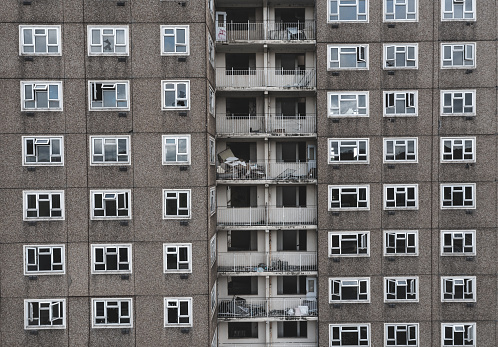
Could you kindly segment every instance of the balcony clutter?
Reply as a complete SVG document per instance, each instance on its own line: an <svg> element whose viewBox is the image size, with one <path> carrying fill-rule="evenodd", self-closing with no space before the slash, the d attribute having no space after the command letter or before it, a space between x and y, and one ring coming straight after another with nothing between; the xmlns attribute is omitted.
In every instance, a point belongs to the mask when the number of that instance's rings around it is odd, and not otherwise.
<svg viewBox="0 0 498 347"><path fill-rule="evenodd" d="M231 318L270 317L292 319L300 319L303 317L312 317L317 316L317 304L316 299L302 299L298 298L294 299L270 299L266 300L250 299L247 300L243 298L234 296L232 300L221 300L218 309L218 318Z"/></svg>

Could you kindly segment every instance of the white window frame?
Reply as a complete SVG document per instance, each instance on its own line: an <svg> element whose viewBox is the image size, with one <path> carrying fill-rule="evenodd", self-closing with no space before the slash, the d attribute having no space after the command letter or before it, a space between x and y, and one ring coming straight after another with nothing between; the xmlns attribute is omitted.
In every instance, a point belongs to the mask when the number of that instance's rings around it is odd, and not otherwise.
<svg viewBox="0 0 498 347"><path fill-rule="evenodd" d="M32 56L61 56L62 54L61 25L19 25L19 55L21 56L25 55ZM45 37L45 44L46 52L35 52L35 43L36 37ZM48 43L49 29L51 33L55 29L56 39L56 43ZM30 36L31 43L26 43L25 40L24 30L31 30L31 35L26 34L26 36ZM30 46L34 47L33 48L33 52L26 52L25 48ZM57 47L57 51L53 52L49 52L49 48ZM35 33L36 29L46 31L43 33Z"/></svg>
<svg viewBox="0 0 498 347"><path fill-rule="evenodd" d="M476 276L441 276L441 302L476 302L476 294L477 290L476 285ZM456 287L460 287L462 291L463 298L455 298L456 292ZM447 286L451 286L451 290L447 291ZM465 296L470 296L472 297L465 298Z"/></svg>
<svg viewBox="0 0 498 347"><path fill-rule="evenodd" d="M217 283L215 280L212 288L210 292L210 307L211 317L213 317L217 307Z"/></svg>
<svg viewBox="0 0 498 347"><path fill-rule="evenodd" d="M191 165L191 135L187 134L182 134L180 135L162 135L162 165ZM167 147L173 147L174 145L175 151L174 149L176 160L174 161L170 161L166 160ZM186 143L186 152L180 153L179 142L184 140ZM179 157L185 157L186 155L186 160L180 160ZM168 140L168 144L166 143Z"/></svg>
<svg viewBox="0 0 498 347"><path fill-rule="evenodd" d="M384 6L383 10L384 16L384 22L418 22L418 0L384 0L383 2ZM405 6L405 14L406 14L405 18L396 18L396 5L401 6ZM393 6L392 10L389 9L388 2L392 2ZM409 15L414 18L407 18L408 14ZM392 18L387 18L388 16L392 16ZM409 3L413 3L413 5L409 5ZM413 9L408 8L412 7Z"/></svg>
<svg viewBox="0 0 498 347"><path fill-rule="evenodd" d="M161 33L161 56L189 56L190 52L189 46L189 25L160 25ZM174 37L174 42L175 40L174 47L175 51L173 52L170 51L166 52L165 49L165 37ZM185 42L178 42L177 38L179 30L185 30ZM178 51L178 47L184 47L186 51ZM173 30L173 34L170 33L166 34L165 30Z"/></svg>
<svg viewBox="0 0 498 347"><path fill-rule="evenodd" d="M370 210L370 198L369 194L370 190L370 184L365 185L328 185L328 211L344 211L365 210ZM338 199L339 204L342 204L341 200L341 196L347 193L353 193L349 192L343 193L343 190L348 190L355 189L357 197L357 204L358 202L358 195L360 190L365 192L365 199L362 199L360 202L366 206L358 207L332 207L332 197L334 189L339 189L339 201Z"/></svg>
<svg viewBox="0 0 498 347"><path fill-rule="evenodd" d="M131 155L130 151L131 143L129 135L118 135L114 136L102 135L95 135L90 137L90 165L93 166L125 165L131 165ZM116 160L113 161L105 159L106 147L110 147L115 149ZM125 150L124 154L119 153L119 144L123 139L126 143ZM97 147L96 142L100 140L101 142L101 153L95 153ZM102 157L102 161L96 161L95 158L97 156ZM126 160L119 160L120 156L122 158L126 158Z"/></svg>
<svg viewBox="0 0 498 347"><path fill-rule="evenodd" d="M88 82L89 107L89 111L130 111L130 86L128 80L92 80ZM103 89L114 90L115 98L115 106L104 106ZM98 84L101 84L102 96L101 100L102 106L93 106L93 98ZM124 87L125 97L121 96L118 99L118 86L120 89ZM118 105L118 103L126 103L126 105Z"/></svg>
<svg viewBox="0 0 498 347"><path fill-rule="evenodd" d="M210 263L211 267L216 263L217 257L217 241L216 234L214 234L212 238L210 240Z"/></svg>
<svg viewBox="0 0 498 347"><path fill-rule="evenodd" d="M133 298L91 298L92 308L92 328L129 328L133 327ZM117 323L110 323L106 322L102 323L97 323L97 318L107 320L107 310L110 308L118 308L118 319L129 319L129 322ZM104 316L97 316L97 304L104 303ZM128 304L128 314L122 314L122 307L121 303L125 303L126 301ZM114 305L115 302L118 305Z"/></svg>
<svg viewBox="0 0 498 347"><path fill-rule="evenodd" d="M441 256L476 256L476 230L441 230L440 238L441 250ZM461 247L455 245L455 242L461 243L462 247L462 252L455 251L455 247ZM468 236L470 236L470 240L471 244L468 244ZM469 252L464 250L470 248L472 249ZM450 239L446 241L446 235ZM449 251L445 251L446 248Z"/></svg>
<svg viewBox="0 0 498 347"><path fill-rule="evenodd" d="M476 322L463 322L461 323L441 323L441 347L450 346L455 346L476 347ZM468 342L473 344L456 345L454 340L455 334L462 334L463 342ZM451 336L446 336L446 329L451 329ZM448 340L448 344L444 342ZM464 337L467 333L467 338Z"/></svg>
<svg viewBox="0 0 498 347"><path fill-rule="evenodd" d="M329 347L340 346L344 346L371 347L371 327L370 323L344 323L342 324L329 324ZM356 335L354 336L358 336L358 341L356 345L342 345L342 335L348 333L348 332ZM361 331L366 329L366 337L362 336ZM337 335L337 338L333 337Z"/></svg>
<svg viewBox="0 0 498 347"><path fill-rule="evenodd" d="M170 273L192 273L192 243L163 243L163 273L167 274ZM177 269L168 269L168 254L176 255ZM185 260L179 259L180 249L186 249L187 255L186 253L187 259ZM185 268L179 268L183 266Z"/></svg>
<svg viewBox="0 0 498 347"><path fill-rule="evenodd" d="M39 81L21 81L20 84L21 106L21 111L32 112L37 112L41 111L44 112L63 111L63 94L62 81L45 81L41 80ZM46 91L47 95L47 107L39 107L38 104L39 97L37 97L38 92L43 92ZM57 97L53 97L50 90L56 87L57 89ZM33 102L35 103L34 107L26 107L26 102ZM27 95L26 90L29 86L31 89L31 96ZM58 106L50 106L51 101L53 103L58 103Z"/></svg>
<svg viewBox="0 0 498 347"><path fill-rule="evenodd" d="M441 163L445 163L476 162L476 137L441 137L440 140L440 159ZM462 154L462 159L454 159L456 150L461 150ZM467 146L469 144L471 145L470 152ZM446 142L449 146L444 146ZM447 147L450 151L445 151Z"/></svg>
<svg viewBox="0 0 498 347"><path fill-rule="evenodd" d="M64 166L64 136L22 136L23 166ZM49 153L50 161L46 162L39 161L38 149L42 147L48 147ZM55 143L59 143L59 153L57 153ZM34 158L34 161L28 161L27 158ZM32 153L28 153L28 149L32 151ZM28 145L28 142L32 142L32 144Z"/></svg>
<svg viewBox="0 0 498 347"><path fill-rule="evenodd" d="M131 194L131 190L90 190L90 203L91 209L90 214L91 220L128 220L132 218ZM106 200L112 201L116 201L116 216L106 216L105 213L106 210L105 205ZM95 203L95 195L100 194L102 195L102 205L98 209L104 211L104 216L95 215L96 208ZM119 196L124 195L125 206L119 206ZM119 215L120 211L127 211L127 215Z"/></svg>
<svg viewBox="0 0 498 347"><path fill-rule="evenodd" d="M413 277L384 277L384 303L405 302L419 302L419 279L418 275ZM413 298L390 298L390 296L398 296L398 288L402 288L405 287L405 292L407 297L409 295L414 296ZM394 290L391 290L390 285L394 283Z"/></svg>
<svg viewBox="0 0 498 347"><path fill-rule="evenodd" d="M28 276L31 275L61 275L65 274L65 244L49 244L47 245L23 245L24 263L24 275ZM40 256L50 258L51 270L39 270L40 262ZM60 253L60 261L54 261L54 250L58 249ZM30 267L36 267L38 270L30 270ZM54 269L55 266L61 269ZM35 253L31 255L29 253Z"/></svg>
<svg viewBox="0 0 498 347"><path fill-rule="evenodd" d="M327 47L327 70L369 70L369 44L359 44L355 45L347 44L328 44ZM340 58L341 54L347 54L356 55L356 66L348 67L350 66L340 67ZM332 60L332 49L337 49L337 59ZM366 66L357 66L363 62L364 62ZM347 50L352 50L353 48L356 52L350 52ZM332 63L339 64L336 66L332 66Z"/></svg>
<svg viewBox="0 0 498 347"><path fill-rule="evenodd" d="M190 80L161 80L161 99L162 103L161 109L166 111L169 110L190 110ZM166 103L166 94L165 96L166 91L173 91L175 95L175 106L166 106L165 101ZM185 85L186 93L184 97L178 95L178 86L183 84ZM184 102L186 106L178 106L178 102ZM172 88L167 85L173 85L173 88Z"/></svg>
<svg viewBox="0 0 498 347"><path fill-rule="evenodd" d="M384 150L383 163L418 163L418 138L383 138ZM396 148L404 148L405 158L401 159L396 159ZM413 152L409 150L410 144L413 148Z"/></svg>
<svg viewBox="0 0 498 347"><path fill-rule="evenodd" d="M328 117L369 117L369 91L363 91L351 92L327 92ZM350 108L344 113L342 113L342 108L346 106ZM337 107L333 106L333 99L337 99ZM353 108L349 107L351 103L354 103ZM364 103L366 106L360 106L360 103Z"/></svg>
<svg viewBox="0 0 498 347"><path fill-rule="evenodd" d="M193 319L192 298L190 297L164 297L164 327L193 327ZM188 318L188 322L176 323L168 323L168 307L174 307L175 302L178 309L178 318L184 318L182 319ZM188 304L188 315L180 314L180 304L185 302L189 303Z"/></svg>
<svg viewBox="0 0 498 347"><path fill-rule="evenodd" d="M341 2L345 0L327 0L327 23L346 22L353 22L368 23L369 19L368 17L369 9L369 0L355 0L355 4L347 4L349 3L341 4ZM343 7L356 7L356 19L341 19L341 13L340 9ZM337 8L337 12L332 12L332 1L336 4ZM364 5L364 13L362 10L361 13L359 8L361 3L365 4Z"/></svg>
<svg viewBox="0 0 498 347"><path fill-rule="evenodd" d="M212 217L216 212L217 208L216 199L216 187L210 187L209 190L209 212Z"/></svg>
<svg viewBox="0 0 498 347"><path fill-rule="evenodd" d="M441 90L440 98L441 116L476 116L476 90ZM454 112L455 102L457 100L462 100L462 108L463 112ZM445 95L449 94L451 98L451 105L445 106ZM472 105L466 104L466 99L469 94L472 98ZM444 110L449 107L451 108L451 113ZM471 111L465 109L473 108Z"/></svg>
<svg viewBox="0 0 498 347"><path fill-rule="evenodd" d="M209 84L208 97L209 112L214 118L215 116L215 111L216 107L215 100L215 92L214 88L210 85Z"/></svg>
<svg viewBox="0 0 498 347"><path fill-rule="evenodd" d="M370 303L370 277L364 277L360 278L354 277L347 277L343 278L329 278L329 303ZM343 293L343 289L348 287L353 287L357 288L357 295L358 299L342 299ZM339 287L337 292L333 292L334 283L338 283ZM361 292L361 286L366 286L366 291ZM334 299L333 296L339 296L339 299ZM360 296L367 297L360 300Z"/></svg>
<svg viewBox="0 0 498 347"><path fill-rule="evenodd" d="M369 138L363 138L359 139L355 138L328 138L328 164L369 164ZM356 153L356 160L341 160L341 149L352 149L353 153L357 152ZM336 154L333 153L333 145L337 146L338 153ZM364 153L360 153L361 149L360 146L364 146ZM339 158L335 161L334 158Z"/></svg>
<svg viewBox="0 0 498 347"><path fill-rule="evenodd" d="M414 90L398 90L394 91L383 91L383 117L414 117L418 116L418 91ZM399 102L403 103L403 106L397 107ZM413 112L407 112L407 110L413 110Z"/></svg>
<svg viewBox="0 0 498 347"><path fill-rule="evenodd" d="M218 330L216 327L215 329L211 343L211 347L217 347L218 345L218 340L217 338Z"/></svg>
<svg viewBox="0 0 498 347"><path fill-rule="evenodd" d="M342 257L370 257L370 231L341 231L335 232L328 232L328 254L329 258ZM343 242L351 243L356 242L356 253L342 253ZM338 246L334 246L334 238L336 238L338 242Z"/></svg>
<svg viewBox="0 0 498 347"><path fill-rule="evenodd" d="M476 21L476 0L453 0L451 3L451 8L447 8L445 0L441 0L441 21ZM462 4L462 17L455 18L455 10L454 5L455 3ZM470 3L472 7L472 11L465 10L466 5ZM466 18L466 14L472 15Z"/></svg>
<svg viewBox="0 0 498 347"><path fill-rule="evenodd" d="M211 136L208 136L209 140L209 164L211 165L215 165L216 163L216 145L215 138Z"/></svg>
<svg viewBox="0 0 498 347"><path fill-rule="evenodd" d="M393 256L418 256L419 250L418 234L418 230L383 230L383 244L384 256L392 257ZM398 242L404 242L405 246L404 247L405 251L402 253L397 253ZM391 247L389 239L393 239L393 244ZM395 251L390 253L389 249L393 249ZM409 253L406 251L413 250L413 252ZM413 241L408 242L411 238Z"/></svg>
<svg viewBox="0 0 498 347"><path fill-rule="evenodd" d="M94 274L115 274L132 273L132 244L91 244L91 262L92 260L91 273ZM118 269L107 269L107 256L116 255L116 262ZM126 250L127 260L121 260L120 253L121 250ZM97 262L97 250L101 250L103 258L102 261ZM96 265L102 265L106 267L104 270L96 269ZM128 269L119 269L120 265L128 265ZM114 251L111 249L115 249Z"/></svg>
<svg viewBox="0 0 498 347"><path fill-rule="evenodd" d="M27 330L56 329L66 329L66 299L24 299L24 329ZM29 324L37 319L39 324L40 316L40 305L45 306L42 311L47 311L51 325L31 325ZM35 311L33 305L34 303L38 303L38 312L35 314L39 317L37 318L34 317ZM61 324L54 325L53 322L62 320Z"/></svg>
<svg viewBox="0 0 498 347"><path fill-rule="evenodd" d="M408 346L419 347L419 323L384 323L384 342L385 346ZM398 331L406 333L406 340L400 341L397 337ZM390 337L390 331L388 330L392 330L392 334Z"/></svg>
<svg viewBox="0 0 498 347"><path fill-rule="evenodd" d="M462 42L458 43L454 42L455 43L441 43L440 48L441 62L441 69L471 69L476 68L476 42ZM454 63L455 54L460 54L461 51L462 57L462 65ZM449 57L445 57L446 50L449 50Z"/></svg>
<svg viewBox="0 0 498 347"><path fill-rule="evenodd" d="M384 184L384 210L418 210L418 184ZM397 206L402 201L398 201L398 195L404 202L404 206ZM390 191L392 190L393 194L393 198L389 200ZM412 193L413 191L413 197L411 198L407 197ZM394 204L394 206L388 206L388 204Z"/></svg>
<svg viewBox="0 0 498 347"><path fill-rule="evenodd" d="M87 25L88 56L129 56L129 25L104 25L100 26L92 25ZM114 42L113 52L103 51L104 47L104 36L107 41L109 36L113 36L113 44ZM93 31L98 31L99 42L93 43ZM117 42L117 32L123 32L123 42ZM92 47L100 48L99 52L92 51ZM116 47L123 47L120 52L116 52ZM110 40L108 43L111 44ZM104 35L104 30L106 32Z"/></svg>
<svg viewBox="0 0 498 347"><path fill-rule="evenodd" d="M163 219L191 219L191 189L163 189ZM186 194L187 200L187 207L178 207L178 200L177 203L177 211L187 211L187 214L166 215L166 204L167 206L166 200L173 199L179 200L178 194ZM175 193L176 197L171 196L167 198L167 194L171 193Z"/></svg>
<svg viewBox="0 0 498 347"><path fill-rule="evenodd" d="M208 53L209 61L212 67L215 68L215 46L214 41L212 38L210 34L208 34ZM209 3L212 0L208 0Z"/></svg>
<svg viewBox="0 0 498 347"><path fill-rule="evenodd" d="M64 197L64 190L31 190L29 191L23 191L23 221L44 221L65 220ZM41 201L49 201L50 209L51 213L59 211L60 216L39 216L39 205ZM29 209L28 202L28 196L32 196L30 195L35 195L36 199L36 206ZM53 202L52 196L59 195L60 207L53 207ZM28 212L35 212L36 210L37 216L28 216ZM43 197L40 201L40 195L47 195L48 199Z"/></svg>
<svg viewBox="0 0 498 347"><path fill-rule="evenodd" d="M476 183L444 183L440 185L441 209L476 209ZM459 194L459 191L462 191L464 195L463 198L463 205L454 205L453 202L454 198L453 194ZM444 191L450 188L451 199L445 199ZM471 187L471 197L465 196L467 194L466 189ZM470 201L472 204L465 204ZM448 206L448 202L450 203Z"/></svg>
<svg viewBox="0 0 498 347"><path fill-rule="evenodd" d="M383 68L391 70L394 69L418 69L418 43L398 43L396 44L383 44L384 51L383 62ZM404 60L405 66L396 66L397 59L396 58L398 54L404 54L405 56ZM391 59L389 52L391 50L393 50ZM413 65L407 66L410 63L413 62Z"/></svg>

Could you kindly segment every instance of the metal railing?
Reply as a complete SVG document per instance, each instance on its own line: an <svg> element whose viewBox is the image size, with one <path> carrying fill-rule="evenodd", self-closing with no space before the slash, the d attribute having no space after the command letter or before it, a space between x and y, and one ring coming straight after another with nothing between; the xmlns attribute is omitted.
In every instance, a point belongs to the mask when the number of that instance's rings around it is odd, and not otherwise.
<svg viewBox="0 0 498 347"><path fill-rule="evenodd" d="M312 225L317 224L317 210L316 206L298 207L284 207L270 206L234 208L223 206L217 208L217 224L221 226L261 226L306 225Z"/></svg>
<svg viewBox="0 0 498 347"><path fill-rule="evenodd" d="M216 69L216 79L217 87L236 88L257 88L270 87L289 88L308 89L316 87L315 69L311 68L288 70L281 68L256 68L248 67L247 69L219 68Z"/></svg>
<svg viewBox="0 0 498 347"><path fill-rule="evenodd" d="M316 115L312 113L304 114L300 114L293 116L278 114L270 114L266 118L264 114L233 114L217 113L216 118L217 134L261 134L269 133L277 135L284 134L309 134L316 133Z"/></svg>
<svg viewBox="0 0 498 347"><path fill-rule="evenodd" d="M217 215L217 221L218 225L243 226L261 226L266 225L266 207L254 207L238 208L222 207L218 207L216 215Z"/></svg>
<svg viewBox="0 0 498 347"><path fill-rule="evenodd" d="M313 271L317 271L317 252L273 252L270 257L269 265L269 271L278 272L290 272Z"/></svg>
<svg viewBox="0 0 498 347"><path fill-rule="evenodd" d="M248 162L226 163L217 163L217 180L266 180L268 176L267 171L267 163L263 161L259 162Z"/></svg>
<svg viewBox="0 0 498 347"><path fill-rule="evenodd" d="M268 179L277 181L281 180L292 181L306 181L312 179L316 179L316 162L285 162L270 160L267 165L268 171Z"/></svg>
<svg viewBox="0 0 498 347"><path fill-rule="evenodd" d="M262 252L218 252L218 272L290 272L317 271L317 257L316 252L283 252L277 251L270 254Z"/></svg>
<svg viewBox="0 0 498 347"><path fill-rule="evenodd" d="M315 20L291 22L286 22L270 20L264 22L252 22L236 23L230 22L226 24L226 36L218 36L217 41L226 42L246 41L265 40L299 41L302 40L316 40L316 24Z"/></svg>
<svg viewBox="0 0 498 347"><path fill-rule="evenodd" d="M268 120L267 131L268 133L279 134L307 134L316 133L316 115L312 113L305 114L299 114L294 117L285 116L280 114L271 114Z"/></svg>
<svg viewBox="0 0 498 347"><path fill-rule="evenodd" d="M317 316L317 303L316 298L309 298L303 297L299 298L280 298L258 299L246 299L239 297L235 297L231 299L223 299L219 298L218 311L218 318L237 318L241 319L254 318L285 318L304 319Z"/></svg>
<svg viewBox="0 0 498 347"><path fill-rule="evenodd" d="M286 181L298 181L296 182L308 181L312 179L316 179L316 162L283 162L272 160L267 161L247 162L230 162L217 164L217 180L263 180Z"/></svg>
<svg viewBox="0 0 498 347"><path fill-rule="evenodd" d="M228 114L224 114L216 113L216 127L217 133L222 134L251 134L264 133L266 132L265 119L265 114L234 114L232 113Z"/></svg>
<svg viewBox="0 0 498 347"><path fill-rule="evenodd" d="M316 206L296 207L282 207L270 206L268 210L268 225L305 225L316 224L317 220L317 210Z"/></svg>

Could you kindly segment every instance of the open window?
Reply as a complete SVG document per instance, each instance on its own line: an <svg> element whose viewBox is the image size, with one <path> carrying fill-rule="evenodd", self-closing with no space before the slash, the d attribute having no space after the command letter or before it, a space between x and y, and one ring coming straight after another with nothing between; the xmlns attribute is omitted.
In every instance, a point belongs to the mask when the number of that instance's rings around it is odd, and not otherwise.
<svg viewBox="0 0 498 347"><path fill-rule="evenodd" d="M90 110L130 110L129 99L129 81L89 81Z"/></svg>

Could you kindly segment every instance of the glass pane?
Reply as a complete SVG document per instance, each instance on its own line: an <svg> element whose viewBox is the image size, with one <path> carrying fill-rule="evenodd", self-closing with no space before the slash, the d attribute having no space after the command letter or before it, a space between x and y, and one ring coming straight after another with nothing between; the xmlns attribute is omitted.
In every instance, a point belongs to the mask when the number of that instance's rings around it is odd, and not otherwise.
<svg viewBox="0 0 498 347"><path fill-rule="evenodd" d="M45 91L39 91L37 92L36 93L36 98L35 96L37 107L38 108L48 108L48 93Z"/></svg>
<svg viewBox="0 0 498 347"><path fill-rule="evenodd" d="M49 99L54 100L60 99L59 98L58 93L59 88L58 85L49 85Z"/></svg>
<svg viewBox="0 0 498 347"><path fill-rule="evenodd" d="M57 44L57 30L55 29L49 29L48 32L48 43L51 44Z"/></svg>
<svg viewBox="0 0 498 347"><path fill-rule="evenodd" d="M92 39L91 44L95 45L99 45L101 43L100 38L101 40L100 30L98 29L93 29L91 32Z"/></svg>
<svg viewBox="0 0 498 347"><path fill-rule="evenodd" d="M186 43L186 30L184 29L177 29L177 43L184 44Z"/></svg>
<svg viewBox="0 0 498 347"><path fill-rule="evenodd" d="M38 53L45 53L47 52L46 37L44 36L35 36L35 52Z"/></svg>
<svg viewBox="0 0 498 347"><path fill-rule="evenodd" d="M125 30L116 30L116 44L125 44Z"/></svg>
<svg viewBox="0 0 498 347"><path fill-rule="evenodd" d="M165 94L165 107L175 107L176 105L175 99L176 100L175 96L175 92L173 91L166 91Z"/></svg>
<svg viewBox="0 0 498 347"><path fill-rule="evenodd" d="M164 52L175 52L175 44L174 37L172 36L165 36L164 39Z"/></svg>
<svg viewBox="0 0 498 347"><path fill-rule="evenodd" d="M124 84L117 84L117 98L121 100L125 100L127 98L126 91L126 85Z"/></svg>
<svg viewBox="0 0 498 347"><path fill-rule="evenodd" d="M114 52L114 36L103 36L103 52Z"/></svg>
<svg viewBox="0 0 498 347"><path fill-rule="evenodd" d="M24 44L30 45L33 44L32 35L32 29L23 29Z"/></svg>
<svg viewBox="0 0 498 347"><path fill-rule="evenodd" d="M104 90L102 91L103 101L103 107L116 107L116 94L114 90Z"/></svg>

